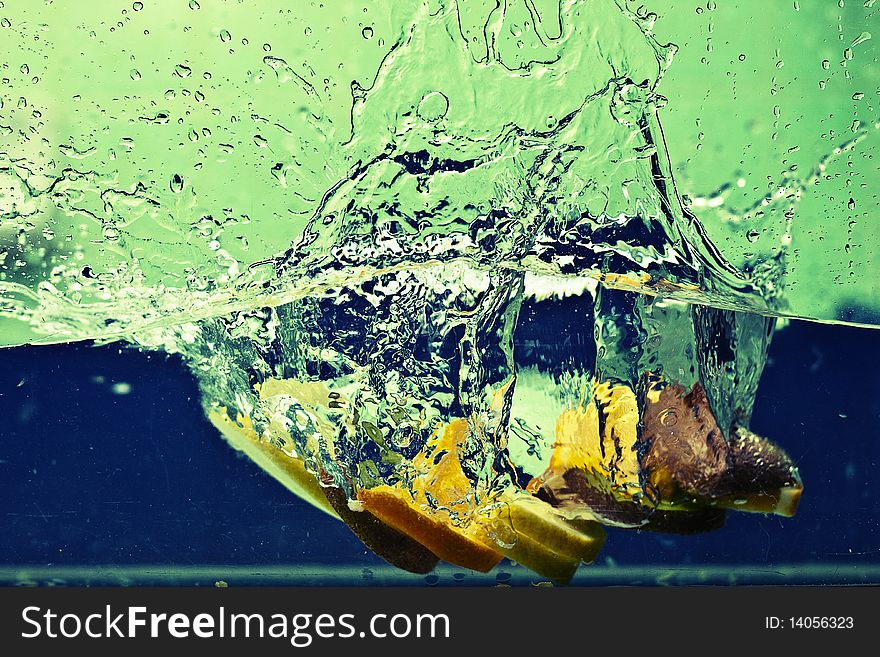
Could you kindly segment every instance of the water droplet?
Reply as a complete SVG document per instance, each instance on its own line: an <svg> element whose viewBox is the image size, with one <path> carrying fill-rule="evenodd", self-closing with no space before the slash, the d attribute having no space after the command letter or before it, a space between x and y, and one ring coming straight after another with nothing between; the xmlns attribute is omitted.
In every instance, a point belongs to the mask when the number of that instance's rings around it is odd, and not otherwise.
<svg viewBox="0 0 880 657"><path fill-rule="evenodd" d="M846 48L843 53L845 60L850 61L854 58L854 54L851 48Z"/></svg>
<svg viewBox="0 0 880 657"><path fill-rule="evenodd" d="M202 102L205 100L205 96L203 92L199 90L197 90L194 95L195 100L198 102Z"/></svg>
<svg viewBox="0 0 880 657"><path fill-rule="evenodd" d="M253 137L255 144L259 147L264 148L268 147L268 140L258 134Z"/></svg>
<svg viewBox="0 0 880 657"><path fill-rule="evenodd" d="M270 52L271 50L272 49L270 44L268 43L264 43L262 47L265 52Z"/></svg>
<svg viewBox="0 0 880 657"><path fill-rule="evenodd" d="M229 31L224 29L220 31L219 35L221 42L229 42L232 38L230 33Z"/></svg>
<svg viewBox="0 0 880 657"><path fill-rule="evenodd" d="M195 129L191 129L188 133L188 137L190 141L194 142L198 141L199 137L199 133Z"/></svg>
<svg viewBox="0 0 880 657"><path fill-rule="evenodd" d="M29 68L27 64L22 64L20 68L20 72L24 75L30 74L29 73Z"/></svg>
<svg viewBox="0 0 880 657"><path fill-rule="evenodd" d="M856 101L861 100L864 98L865 94L862 92L857 92L852 95L852 99Z"/></svg>
<svg viewBox="0 0 880 657"><path fill-rule="evenodd" d="M714 0L710 0L707 4L707 9L710 11L714 11L717 7L716 2L715 4Z"/></svg>
<svg viewBox="0 0 880 657"><path fill-rule="evenodd" d="M854 47L872 38L871 32L864 31L857 37L853 41L851 45Z"/></svg>
<svg viewBox="0 0 880 657"><path fill-rule="evenodd" d="M363 28L362 33L363 38L367 39L371 39L373 36L374 32L372 27L367 26Z"/></svg>
<svg viewBox="0 0 880 657"><path fill-rule="evenodd" d="M200 6L197 0L190 0L188 4L188 5L190 9L195 11L200 9Z"/></svg>
<svg viewBox="0 0 880 657"><path fill-rule="evenodd" d="M186 78L190 76L192 72L191 68L185 65L181 64L177 64L174 69L174 74L181 78Z"/></svg>
<svg viewBox="0 0 880 657"><path fill-rule="evenodd" d="M849 198L849 200L847 204L847 208L850 210L854 210L856 206L856 202L853 198Z"/></svg>
<svg viewBox="0 0 880 657"><path fill-rule="evenodd" d="M133 81L137 81L141 79L141 73L136 69L131 69L130 74L130 76Z"/></svg>
<svg viewBox="0 0 880 657"><path fill-rule="evenodd" d="M760 236L760 231L752 229L746 233L746 239L751 243L755 243Z"/></svg>
<svg viewBox="0 0 880 657"><path fill-rule="evenodd" d="M8 18L4 17L3 19L0 19L0 27L7 28L11 27L11 23Z"/></svg>
<svg viewBox="0 0 880 657"><path fill-rule="evenodd" d="M746 55L744 54L740 54L738 57L739 61L741 61L741 62L746 60Z"/></svg>
<svg viewBox="0 0 880 657"><path fill-rule="evenodd" d="M822 60L822 68L825 70L829 70L830 66L830 61L826 59Z"/></svg>
<svg viewBox="0 0 880 657"><path fill-rule="evenodd" d="M135 1L132 5L133 10L136 12L141 11L143 8L143 3L139 1Z"/></svg>
<svg viewBox="0 0 880 657"><path fill-rule="evenodd" d="M171 191L175 193L181 193L184 187L184 181L183 177L175 173L171 178L170 183L170 187Z"/></svg>

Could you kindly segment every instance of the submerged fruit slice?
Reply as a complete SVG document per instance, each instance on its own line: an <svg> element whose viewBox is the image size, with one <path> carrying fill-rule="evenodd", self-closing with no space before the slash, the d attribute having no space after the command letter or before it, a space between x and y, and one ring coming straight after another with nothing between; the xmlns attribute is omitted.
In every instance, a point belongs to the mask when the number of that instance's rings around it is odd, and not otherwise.
<svg viewBox="0 0 880 657"><path fill-rule="evenodd" d="M714 505L748 512L767 513L788 517L795 515L803 489L803 485L796 467L790 458L780 447L745 429L738 427L730 438L728 461L730 465L724 483L715 493Z"/></svg>
<svg viewBox="0 0 880 657"><path fill-rule="evenodd" d="M385 524L370 513L349 510L346 496L340 489L323 487L315 476L307 470L300 459L278 447L256 433L249 417L238 414L236 422L230 419L225 408L220 407L209 412L209 420L217 427L232 446L246 454L263 469L295 494L336 518L344 521L367 547L394 566L414 573L427 573L434 569L438 561L437 557L415 540Z"/></svg>
<svg viewBox="0 0 880 657"><path fill-rule="evenodd" d="M459 418L439 430L413 464L418 473L407 486L380 486L359 491L358 496L368 511L415 539L445 561L475 570L488 571L505 556L552 580L563 582L569 581L580 563L593 560L604 543L604 532L598 524L588 522L576 525L562 518L547 504L524 493L507 493L493 499L479 500L462 468L459 453L467 436L468 422Z"/></svg>
<svg viewBox="0 0 880 657"><path fill-rule="evenodd" d="M648 372L645 377L646 392L641 402L627 384L594 383L592 393L577 407L564 411L557 421L556 441L547 471L531 481L527 489L569 517L595 518L606 524L674 533L693 533L715 529L724 524L724 509L793 516L803 488L796 466L782 448L738 425L721 430L705 392L698 382L690 390Z"/></svg>
<svg viewBox="0 0 880 657"><path fill-rule="evenodd" d="M508 520L513 530L520 536L526 536L551 549L554 553L575 558L579 562L592 562L598 554L604 544L605 533L600 524L587 521L575 522L564 519L544 502L531 496L518 495L507 506L507 519L504 513L500 514L495 524Z"/></svg>
<svg viewBox="0 0 880 657"><path fill-rule="evenodd" d="M406 533L387 524L368 511L351 509L345 491L336 487L324 488L327 498L340 517L359 539L371 550L390 564L409 572L424 574L431 572L440 560L436 555Z"/></svg>
<svg viewBox="0 0 880 657"><path fill-rule="evenodd" d="M742 427L732 426L725 432L719 427L704 390L698 383L689 391L678 385L665 382L650 389L643 416L642 449L644 456L642 465L649 485L658 492L661 503L691 502L742 511L769 513L790 517L795 513L803 488L797 467L782 448Z"/></svg>
<svg viewBox="0 0 880 657"><path fill-rule="evenodd" d="M441 559L455 565L482 572L488 572L501 561L503 555L487 545L488 541L482 542L471 537L448 522L440 515L423 510L408 502L402 490L388 486L382 486L360 492L359 497L366 511L376 516L389 525L413 538Z"/></svg>
<svg viewBox="0 0 880 657"><path fill-rule="evenodd" d="M285 451L257 434L249 416L238 414L235 422L230 418L225 407L219 407L209 411L208 418L233 447L243 452L264 470L288 489L303 499L334 517L340 518L325 495L322 487L315 476L306 469L302 461L296 456Z"/></svg>
<svg viewBox="0 0 880 657"><path fill-rule="evenodd" d="M507 495L503 503L494 505L483 525L487 536L491 537L497 547L504 555L543 576L558 582L567 584L581 563L591 563L604 546L605 530L597 523L589 521L570 521L563 518L547 503L524 493Z"/></svg>

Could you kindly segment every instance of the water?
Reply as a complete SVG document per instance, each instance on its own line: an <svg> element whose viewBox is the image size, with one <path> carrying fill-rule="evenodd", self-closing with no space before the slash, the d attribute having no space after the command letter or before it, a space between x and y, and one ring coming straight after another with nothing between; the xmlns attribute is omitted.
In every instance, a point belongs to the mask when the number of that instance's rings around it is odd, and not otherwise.
<svg viewBox="0 0 880 657"><path fill-rule="evenodd" d="M876 63L872 7L798 8L732 2L698 11L671 0L651 7L573 0L562 5L419 2L268 7L257 16L235 3L185 4L163 12L147 5L76 10L53 4L1 7L9 71L0 103L0 328L4 345L113 340L172 355L189 368L199 387L189 398L234 446L300 497L347 522L370 549L401 568L428 573L439 559L470 569L490 570L505 556L556 582L572 578L579 561L600 559L606 528L691 534L719 528L729 510L794 515L804 484L785 434L763 439L749 429L777 317L871 326L877 317L875 204ZM757 31L748 48L734 37L746 19ZM802 55L804 38L823 45Z"/></svg>
<svg viewBox="0 0 880 657"><path fill-rule="evenodd" d="M199 389L182 362L156 353L81 343L10 350L0 374L4 415L0 528L0 576L4 582L178 583L211 586L220 579L234 586L248 583L423 585L424 577L393 569L368 550L345 526L292 494L221 440L198 406ZM875 440L880 382L876 332L796 322L775 336L769 362L762 377L750 427L780 441L797 462L806 488L795 518L730 513L722 530L687 536L609 528L605 547L594 564L580 568L575 583L782 583L877 582L877 509L873 497L880 444ZM487 576L469 571L462 585L494 585L500 572L509 574L513 585L542 581L525 568L504 562ZM456 568L439 567L440 586L453 585ZM121 381L132 386L128 395L113 394L112 385Z"/></svg>

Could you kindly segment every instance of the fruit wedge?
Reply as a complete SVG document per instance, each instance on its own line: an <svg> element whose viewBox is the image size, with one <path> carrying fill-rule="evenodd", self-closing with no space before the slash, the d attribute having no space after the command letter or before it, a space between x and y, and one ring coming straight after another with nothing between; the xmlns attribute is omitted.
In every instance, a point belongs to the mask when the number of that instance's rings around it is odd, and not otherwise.
<svg viewBox="0 0 880 657"><path fill-rule="evenodd" d="M588 521L573 522L565 519L546 503L523 493L515 493L505 497L504 502L493 506L490 516L483 526L486 536L493 537L496 548L510 559L549 579L564 583L569 581L581 563L591 563L604 546L605 533L600 524Z"/></svg>
<svg viewBox="0 0 880 657"><path fill-rule="evenodd" d="M502 499L471 508L466 493L470 486L458 459L458 446L466 436L467 424L464 420L453 421L438 433L427 452L440 458L419 457L413 461L424 473L414 480L412 491L401 487L381 486L358 491L362 510L351 509L341 489L323 487L301 460L257 433L249 417L239 414L232 420L224 407L209 411L209 419L232 445L243 452L292 492L336 518L342 519L367 546L390 563L411 572L428 573L439 559L472 570L488 572L506 556L544 577L559 582L568 582L581 562L593 560L604 542L604 532L598 524L588 522L577 525L563 518L547 504L525 493L507 494ZM451 520L450 508L475 519L462 527ZM428 495L435 503L428 505Z"/></svg>
<svg viewBox="0 0 880 657"><path fill-rule="evenodd" d="M225 407L219 407L209 411L208 418L233 447L243 452L274 478L292 492L321 510L338 519L338 515L325 496L323 489L314 475L306 469L302 461L258 435L249 417L238 414L235 421L230 418Z"/></svg>
<svg viewBox="0 0 880 657"><path fill-rule="evenodd" d="M455 565L481 572L487 572L497 565L504 556L491 546L489 540L481 541L469 536L462 530L453 525L443 514L433 513L407 501L405 492L398 488L387 486L381 486L361 491L357 497L362 501L365 510L382 520L387 524L417 541L441 559Z"/></svg>
<svg viewBox="0 0 880 657"><path fill-rule="evenodd" d="M581 562L593 560L604 542L604 532L598 524L592 523L576 526L560 516L547 504L525 493L506 493L503 498L477 503L457 455L467 437L468 423L460 418L450 423L436 433L421 455L412 461L419 473L408 486L380 486L360 491L358 497L369 512L418 541L443 560L464 567L485 572L493 567L505 556L554 581L568 582ZM453 511L460 518L469 518L469 522L453 522Z"/></svg>

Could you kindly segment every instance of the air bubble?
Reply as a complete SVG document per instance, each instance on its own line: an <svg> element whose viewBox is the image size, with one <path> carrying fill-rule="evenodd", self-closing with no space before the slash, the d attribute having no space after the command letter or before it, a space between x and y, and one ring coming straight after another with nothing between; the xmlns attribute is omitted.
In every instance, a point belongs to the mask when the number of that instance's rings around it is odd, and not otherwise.
<svg viewBox="0 0 880 657"><path fill-rule="evenodd" d="M175 173L171 178L170 183L170 187L171 191L175 193L179 193L183 191L184 185L184 181L183 177Z"/></svg>
<svg viewBox="0 0 880 657"><path fill-rule="evenodd" d="M432 91L425 94L419 103L417 111L418 116L425 121L432 122L437 121L445 116L449 107L449 103L448 99L443 93L436 91Z"/></svg>

